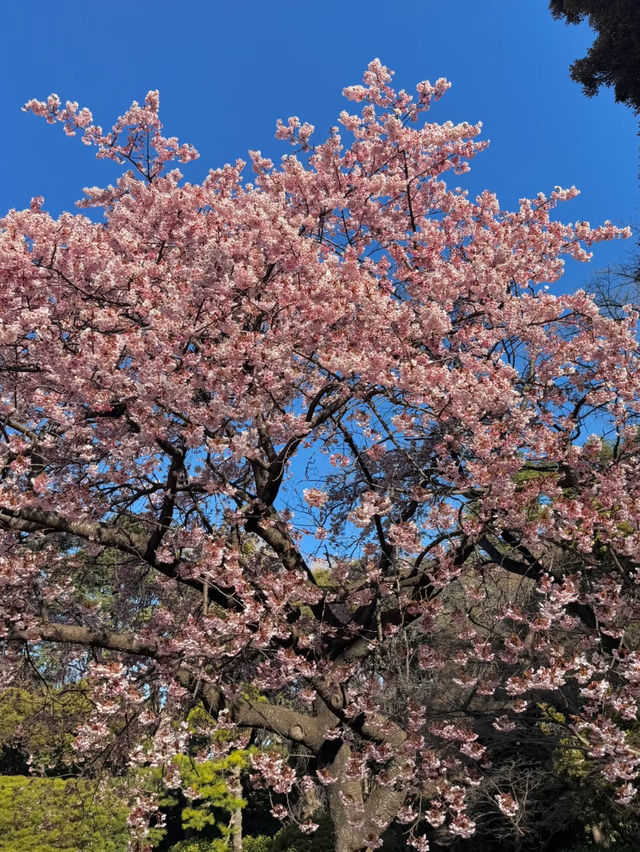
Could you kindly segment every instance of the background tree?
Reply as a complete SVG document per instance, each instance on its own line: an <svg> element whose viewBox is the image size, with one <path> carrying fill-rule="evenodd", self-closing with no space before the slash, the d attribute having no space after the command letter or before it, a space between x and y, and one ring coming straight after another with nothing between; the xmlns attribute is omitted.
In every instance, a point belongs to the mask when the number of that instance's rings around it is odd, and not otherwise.
<svg viewBox="0 0 640 852"><path fill-rule="evenodd" d="M113 187L87 189L84 207L102 209L104 222L66 213L54 221L39 199L2 219L0 238L0 530L6 679L45 647L58 676L87 679L93 711L79 726L73 748L88 763L107 753L111 773L133 766L159 770L168 789L181 786L180 753L202 764L258 740L249 783L269 789L275 816L293 816L303 833L315 830L314 805L328 809L338 852L371 850L394 820L423 851L435 835L468 839L487 810L520 832L528 802L505 770L490 777L491 757L511 731L541 724L541 701L562 712L565 745L584 752L612 802L633 807L640 754L634 737L640 687L635 632L638 616L638 402L640 395L634 313L612 321L584 291L554 298L544 287L562 274L564 255L587 261L586 245L626 233L612 226L564 225L551 217L556 206L577 191L557 188L506 213L488 191L473 199L444 183L445 173L462 174L482 147L476 126L416 122L448 83L419 83L416 98L391 86L391 73L377 59L345 94L360 112L343 114L327 140L315 146L312 127L293 117L276 132L296 150L278 166L253 151L254 180L243 181L243 162L210 172L201 185L185 183L174 162L194 159L195 150L163 135L154 91L105 133L87 110L55 97L26 105L127 169ZM142 788L129 820L142 847L153 804ZM215 725L191 731L187 714L200 701ZM602 435L610 436L612 451L602 454Z"/></svg>
<svg viewBox="0 0 640 852"><path fill-rule="evenodd" d="M597 32L597 37L585 57L577 60L571 65L571 77L581 84L586 95L590 97L594 96L602 85L613 87L616 101L624 103L631 107L636 113L640 113L640 9L636 0L550 0L549 6L555 18L565 18L568 23L577 24L587 18L591 27Z"/></svg>
<svg viewBox="0 0 640 852"><path fill-rule="evenodd" d="M549 5L554 17L559 19L564 18L568 23L577 24L587 18L591 27L597 32L597 37L586 57L575 61L571 67L571 78L582 84L585 94L590 97L594 96L602 85L613 87L616 101L623 103L632 108L636 114L640 113L640 6L632 0L613 0L609 2L586 0L551 0ZM612 316L618 316L624 304L637 304L640 281L640 261L636 248L635 254L599 272L589 287L596 290L599 304Z"/></svg>

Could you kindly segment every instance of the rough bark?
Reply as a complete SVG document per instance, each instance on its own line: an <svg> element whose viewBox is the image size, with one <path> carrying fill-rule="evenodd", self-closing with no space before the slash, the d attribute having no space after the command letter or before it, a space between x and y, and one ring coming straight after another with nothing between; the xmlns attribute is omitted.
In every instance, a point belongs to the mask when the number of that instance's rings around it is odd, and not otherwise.
<svg viewBox="0 0 640 852"><path fill-rule="evenodd" d="M363 830L357 825L360 821L359 816L364 816L364 807L362 781L349 778L346 771L351 751L348 745L344 743L335 742L336 753L329 766L329 770L335 781L329 788L329 811L335 832L336 852L365 852L369 847L363 840Z"/></svg>

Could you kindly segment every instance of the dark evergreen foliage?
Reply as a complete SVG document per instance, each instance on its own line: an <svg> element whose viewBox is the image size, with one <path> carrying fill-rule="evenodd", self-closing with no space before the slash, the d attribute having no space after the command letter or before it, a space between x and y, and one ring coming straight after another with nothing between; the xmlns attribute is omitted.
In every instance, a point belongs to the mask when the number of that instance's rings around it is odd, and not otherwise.
<svg viewBox="0 0 640 852"><path fill-rule="evenodd" d="M576 60L571 67L571 77L582 85L586 95L590 97L596 94L601 86L613 86L616 101L624 103L631 107L636 113L640 113L640 0L550 0L549 5L554 18L565 18L568 23L575 24L587 19L590 25L597 33L597 37L585 57Z"/></svg>

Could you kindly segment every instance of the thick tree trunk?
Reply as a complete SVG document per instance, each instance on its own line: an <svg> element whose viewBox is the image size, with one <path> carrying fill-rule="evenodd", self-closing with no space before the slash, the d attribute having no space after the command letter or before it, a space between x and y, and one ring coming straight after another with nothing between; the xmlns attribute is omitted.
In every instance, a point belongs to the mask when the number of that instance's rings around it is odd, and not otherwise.
<svg viewBox="0 0 640 852"><path fill-rule="evenodd" d="M406 798L406 791L388 786L376 786L365 800L362 780L350 778L346 771L350 755L350 749L344 742L339 748L329 767L331 774L336 780L329 788L329 810L335 833L335 852L370 852L372 841L392 823ZM401 754L389 766L388 770L391 777L400 776L406 768L406 760Z"/></svg>
<svg viewBox="0 0 640 852"><path fill-rule="evenodd" d="M328 768L335 781L329 788L329 810L335 833L335 846L336 852L364 852L367 848L362 827L356 827L364 818L364 806L362 784L360 780L348 778L345 771L349 760L351 751L348 745L343 743L338 746L337 751Z"/></svg>

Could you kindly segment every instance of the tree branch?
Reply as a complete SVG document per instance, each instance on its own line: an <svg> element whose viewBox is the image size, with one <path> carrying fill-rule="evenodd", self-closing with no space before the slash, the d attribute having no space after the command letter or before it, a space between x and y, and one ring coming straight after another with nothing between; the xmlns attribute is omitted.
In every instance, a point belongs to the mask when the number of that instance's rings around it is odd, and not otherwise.
<svg viewBox="0 0 640 852"><path fill-rule="evenodd" d="M235 724L245 727L259 727L293 741L301 743L316 752L324 741L324 734L329 725L326 720L321 722L319 718L261 700L253 700L242 697L226 698L221 689L199 677L196 673L184 666L178 666L176 672L177 681L201 698L214 717L224 709L229 711L231 719ZM26 630L12 630L7 637L8 641L31 642L48 642L78 645L149 657L157 660L178 659L178 655L163 651L160 644L141 639L132 634L105 629L92 629L82 626L45 622Z"/></svg>
<svg viewBox="0 0 640 852"><path fill-rule="evenodd" d="M64 644L74 644L160 659L172 656L162 650L157 642L140 639L133 634L105 629L91 629L84 626L46 622L25 630L11 630L7 637L8 641L33 642L50 642Z"/></svg>

